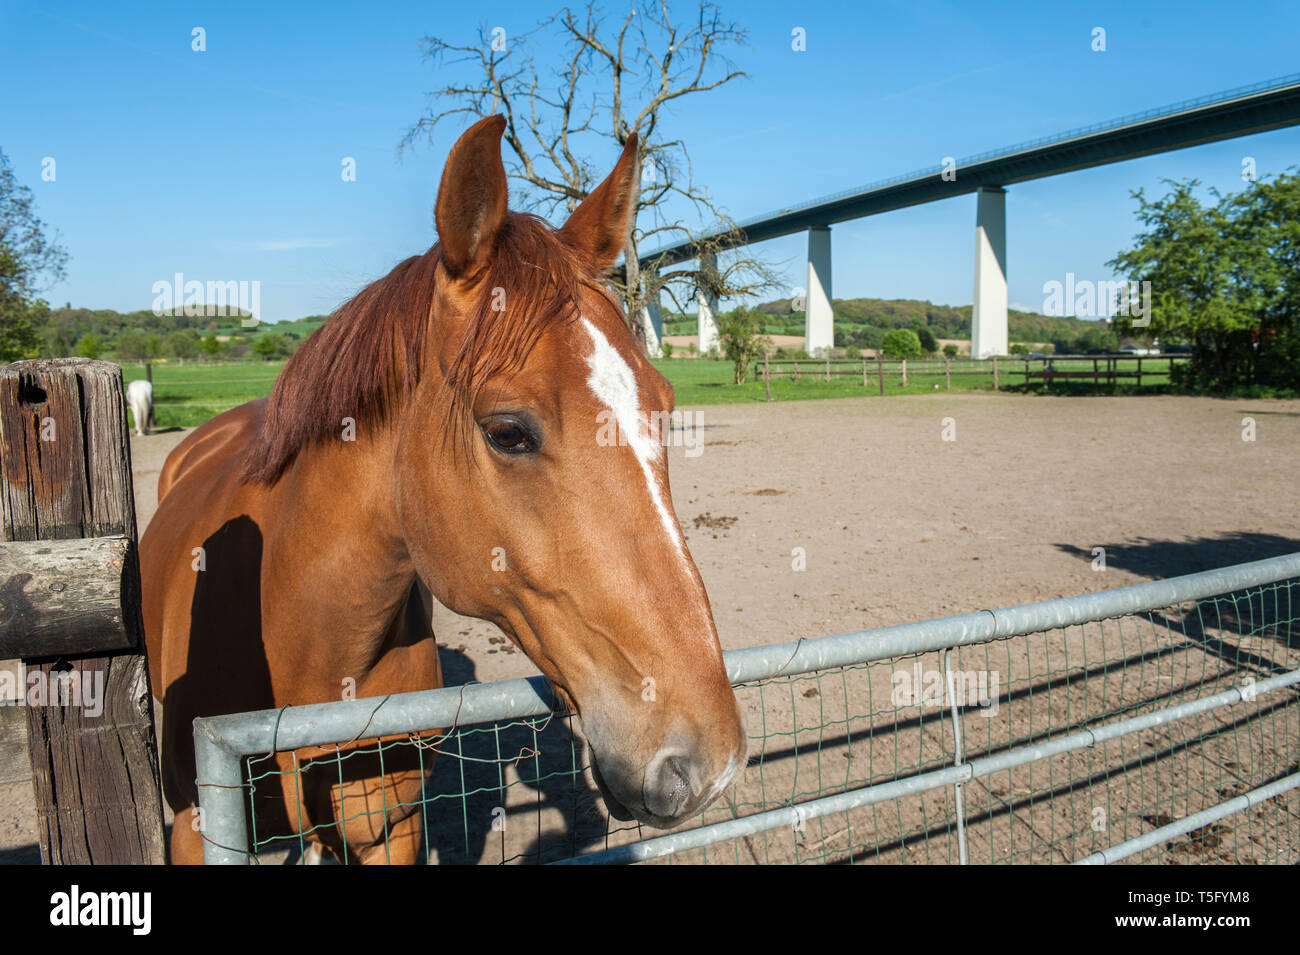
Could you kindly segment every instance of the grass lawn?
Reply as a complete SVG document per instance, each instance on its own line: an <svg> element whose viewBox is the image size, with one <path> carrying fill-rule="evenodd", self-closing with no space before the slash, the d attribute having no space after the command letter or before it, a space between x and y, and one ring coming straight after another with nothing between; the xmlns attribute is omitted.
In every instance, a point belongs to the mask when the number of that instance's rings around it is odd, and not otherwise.
<svg viewBox="0 0 1300 955"><path fill-rule="evenodd" d="M159 427L192 427L244 402L268 395L285 362L247 362L216 364L189 362L181 366L173 362L156 363L153 368L156 421ZM766 400L762 377L740 386L732 385L732 367L729 362L698 359L666 359L653 362L675 387L678 406L759 402ZM772 400L777 401L878 396L879 390L876 368L869 360L866 388L860 375L833 376L829 382L805 365L797 382L786 376L772 378ZM1111 389L1104 382L1096 387L1090 379L1074 379L1053 384L1052 394L1125 394L1162 392L1168 384L1167 371L1147 372L1155 363L1146 362L1141 389L1128 379ZM935 373L910 371L906 390L897 371L886 368L885 395L923 394L946 388L941 368ZM1000 365L999 385L1004 392L1045 392L1042 382L1025 383L1022 363L1007 361ZM952 374L952 390L993 391L991 368L987 374ZM1058 370L1092 370L1091 360L1072 363L1057 363ZM144 377L143 365L124 365L127 382ZM1119 362L1121 370L1130 370L1137 364L1129 359Z"/></svg>

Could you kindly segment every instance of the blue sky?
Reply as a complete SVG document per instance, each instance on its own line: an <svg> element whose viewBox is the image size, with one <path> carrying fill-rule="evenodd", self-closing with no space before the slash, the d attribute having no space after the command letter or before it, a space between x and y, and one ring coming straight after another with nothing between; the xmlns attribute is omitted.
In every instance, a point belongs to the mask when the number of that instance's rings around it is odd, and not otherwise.
<svg viewBox="0 0 1300 955"><path fill-rule="evenodd" d="M397 143L423 110L440 76L420 54L419 38L430 34L468 45L483 26L519 35L559 5L531 3L320 3L282 8L260 3L114 4L0 3L0 145L71 255L68 278L45 294L52 303L125 310L150 307L153 284L182 271L189 279L260 281L263 318L274 321L329 311L363 285L434 242L432 208L443 160L459 126L399 157ZM736 220L899 173L1153 107L1299 71L1300 4L1260 2L1238 9L1215 3L726 3L722 10L748 30L750 44L729 54L750 76L716 92L682 100L662 121L663 134L688 143L697 179ZM1130 189L1161 192L1160 179L1194 177L1223 190L1240 189L1243 156L1254 157L1261 176L1300 163L1300 129L1288 129L1010 187L1008 198L1008 273L1011 303L1039 309L1047 280L1110 278L1104 265L1136 231ZM834 226L834 296L926 299L954 306L971 302L975 197L964 197ZM805 239L797 235L755 247L797 286L804 284ZM592 143L591 158L612 165L615 146ZM357 181L340 178L342 157L356 158ZM191 51L191 30L206 30L206 52ZM1106 29L1106 52L1092 51L1092 29ZM791 50L791 30L806 30L806 51ZM44 158L55 158L55 182L40 178ZM607 3L611 19L625 7Z"/></svg>

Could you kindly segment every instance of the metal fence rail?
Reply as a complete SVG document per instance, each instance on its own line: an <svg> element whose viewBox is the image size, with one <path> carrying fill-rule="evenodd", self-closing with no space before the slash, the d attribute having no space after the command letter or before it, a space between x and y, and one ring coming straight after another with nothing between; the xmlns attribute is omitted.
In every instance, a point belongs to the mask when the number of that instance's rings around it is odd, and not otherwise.
<svg viewBox="0 0 1300 955"><path fill-rule="evenodd" d="M433 744L408 738L373 743L371 752L415 745L438 755L423 803L429 859L478 862L498 847L501 861L622 862L674 856L689 861L1110 861L1131 857L1169 861L1295 861L1300 859L1300 810L1295 781L1300 764L1300 624L1291 597L1300 579L1300 553L1284 557L1086 595L911 624L728 652L725 660L751 730L751 762L743 780L693 828L663 836L605 821L585 772L584 745L537 678L197 720L195 734L206 859L220 864L260 861L285 844L283 838L260 831L249 808L259 786L277 782L279 767L264 754L453 727ZM344 809L337 818L315 824L345 826L356 817ZM351 754L339 753L310 761L344 764Z"/></svg>

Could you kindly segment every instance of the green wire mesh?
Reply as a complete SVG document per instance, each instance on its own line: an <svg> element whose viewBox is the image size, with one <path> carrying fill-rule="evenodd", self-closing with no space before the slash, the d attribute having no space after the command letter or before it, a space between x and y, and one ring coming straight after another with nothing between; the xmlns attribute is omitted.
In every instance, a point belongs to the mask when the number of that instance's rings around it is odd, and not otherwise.
<svg viewBox="0 0 1300 955"><path fill-rule="evenodd" d="M1291 580L1159 610L951 650L952 694L940 653L923 653L739 686L737 692L750 735L750 762L741 780L689 827L731 819L994 755L1232 689L1300 667L1300 635ZM1293 687L964 783L959 817L955 787L947 786L680 853L659 863L958 863L961 828L970 863L1064 863L1113 846L1295 772L1300 764L1300 688ZM553 861L652 837L659 831L607 818L590 773L585 744L566 714L454 728L439 738L370 742L354 750L297 761L284 784L295 794L303 772L326 773L343 782L352 760L402 761L430 774L420 799L403 805L380 787L361 802L293 836L272 835L284 771L271 755L247 760L252 862L282 862L304 850L308 837L365 823L383 833L388 819L418 812L424 821L420 859L440 863L536 863ZM1295 863L1300 860L1300 792L1294 790L1124 860L1155 863ZM961 729L961 753L957 750L953 711Z"/></svg>

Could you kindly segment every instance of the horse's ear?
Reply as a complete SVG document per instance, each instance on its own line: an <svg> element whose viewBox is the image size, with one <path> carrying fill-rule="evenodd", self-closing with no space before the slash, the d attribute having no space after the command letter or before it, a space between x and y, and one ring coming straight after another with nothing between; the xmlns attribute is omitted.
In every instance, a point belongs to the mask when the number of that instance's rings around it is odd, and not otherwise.
<svg viewBox="0 0 1300 955"><path fill-rule="evenodd" d="M612 266L625 245L635 214L634 202L637 153L637 136L634 132L629 137L619 161L609 176L587 196L560 230L561 237L570 245L585 255L599 273Z"/></svg>
<svg viewBox="0 0 1300 955"><path fill-rule="evenodd" d="M435 219L445 267L454 276L473 274L487 263L507 214L507 180L501 157L501 139L505 126L505 117L497 114L477 122L463 133L451 150L443 174L435 210Z"/></svg>

